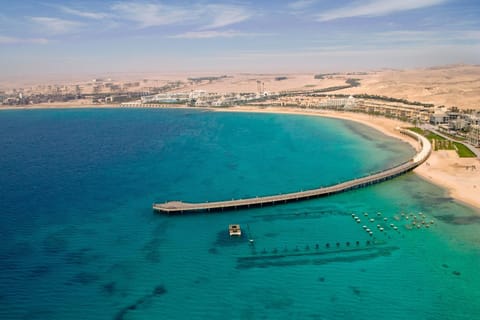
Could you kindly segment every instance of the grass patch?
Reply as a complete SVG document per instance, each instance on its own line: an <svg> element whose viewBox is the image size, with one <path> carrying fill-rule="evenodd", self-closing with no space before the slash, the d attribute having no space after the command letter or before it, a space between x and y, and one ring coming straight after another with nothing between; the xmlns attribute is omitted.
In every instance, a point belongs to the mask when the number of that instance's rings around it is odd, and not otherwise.
<svg viewBox="0 0 480 320"><path fill-rule="evenodd" d="M476 157L476 154L472 152L469 148L461 143L457 142L453 142L456 147L457 154L461 157Z"/></svg>
<svg viewBox="0 0 480 320"><path fill-rule="evenodd" d="M408 130L409 130L422 135L429 139L432 144L433 142L433 140L441 141L445 141L448 140L443 137L431 132L427 130L424 130L420 128L415 127L408 128Z"/></svg>
<svg viewBox="0 0 480 320"><path fill-rule="evenodd" d="M407 129L414 132L425 136L425 131L420 128L416 127L411 127Z"/></svg>
<svg viewBox="0 0 480 320"><path fill-rule="evenodd" d="M461 143L452 141L427 130L423 130L420 128L408 128L408 129L424 136L431 142L434 147L434 151L443 150L455 150L460 157L476 157L476 154L471 151L468 147Z"/></svg>

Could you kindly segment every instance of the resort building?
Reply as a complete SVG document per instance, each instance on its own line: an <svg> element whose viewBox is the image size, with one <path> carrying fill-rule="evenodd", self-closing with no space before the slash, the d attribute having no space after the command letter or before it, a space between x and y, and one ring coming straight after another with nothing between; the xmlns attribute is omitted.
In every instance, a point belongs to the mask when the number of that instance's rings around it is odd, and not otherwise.
<svg viewBox="0 0 480 320"><path fill-rule="evenodd" d="M443 111L438 111L438 110L430 116L430 124L434 125L447 124L449 120L449 117L447 113Z"/></svg>

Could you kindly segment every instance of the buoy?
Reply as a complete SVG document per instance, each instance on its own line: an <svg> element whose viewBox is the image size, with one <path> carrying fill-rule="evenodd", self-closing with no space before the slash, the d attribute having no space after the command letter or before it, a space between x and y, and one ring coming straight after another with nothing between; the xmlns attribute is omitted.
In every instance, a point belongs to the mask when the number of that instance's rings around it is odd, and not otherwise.
<svg viewBox="0 0 480 320"><path fill-rule="evenodd" d="M367 227L366 232L370 233L372 231L368 228Z"/></svg>
<svg viewBox="0 0 480 320"><path fill-rule="evenodd" d="M372 218L371 220L370 218L370 222L372 222L372 223L376 220Z"/></svg>
<svg viewBox="0 0 480 320"><path fill-rule="evenodd" d="M369 234L371 236L373 236L373 232L370 231Z"/></svg>
<svg viewBox="0 0 480 320"><path fill-rule="evenodd" d="M434 221L432 220L431 219L430 224L434 224Z"/></svg>
<svg viewBox="0 0 480 320"><path fill-rule="evenodd" d="M377 228L380 228L381 227L378 223L377 226Z"/></svg>
<svg viewBox="0 0 480 320"><path fill-rule="evenodd" d="M357 216L353 213L350 215L353 217Z"/></svg>
<svg viewBox="0 0 480 320"><path fill-rule="evenodd" d="M393 228L394 230L398 230L398 227L394 226Z"/></svg>
<svg viewBox="0 0 480 320"><path fill-rule="evenodd" d="M378 229L382 232L385 230L383 229L385 228L381 227Z"/></svg>
<svg viewBox="0 0 480 320"><path fill-rule="evenodd" d="M377 216L381 216L382 215L381 212L377 212Z"/></svg>
<svg viewBox="0 0 480 320"><path fill-rule="evenodd" d="M384 221L388 221L388 218L386 217L385 216Z"/></svg>
<svg viewBox="0 0 480 320"><path fill-rule="evenodd" d="M364 213L364 216L367 217L368 217L368 213Z"/></svg>
<svg viewBox="0 0 480 320"><path fill-rule="evenodd" d="M431 226L427 224L427 225L424 226L427 228L429 228Z"/></svg>
<svg viewBox="0 0 480 320"><path fill-rule="evenodd" d="M390 227L392 227L393 229L394 226L393 222L392 224L391 222Z"/></svg>
<svg viewBox="0 0 480 320"><path fill-rule="evenodd" d="M367 229L367 226L365 225L361 226L364 228L362 229Z"/></svg>

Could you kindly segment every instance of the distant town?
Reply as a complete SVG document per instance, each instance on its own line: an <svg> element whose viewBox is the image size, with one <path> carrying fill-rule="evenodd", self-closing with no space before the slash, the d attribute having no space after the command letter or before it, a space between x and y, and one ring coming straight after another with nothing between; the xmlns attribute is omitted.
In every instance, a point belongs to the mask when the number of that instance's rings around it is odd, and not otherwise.
<svg viewBox="0 0 480 320"><path fill-rule="evenodd" d="M81 84L69 85L40 85L28 88L18 88L0 91L0 99L2 106L16 107L49 104L83 105L92 107L110 104L125 107L172 107L176 106L205 107L253 106L260 107L292 107L308 109L328 109L342 111L358 112L402 120L418 126L426 126L433 131L461 141L476 147L480 147L480 112L478 108L460 109L454 106L447 106L363 93L353 94L337 93L338 91L361 86L361 80L354 77L362 74L346 74L344 84L321 88L303 88L299 90L286 90L275 92L265 90L265 83L260 80L255 81L256 87L250 92L212 92L200 89L191 89L203 84L224 80L227 76L216 76L189 78L185 81L166 81L147 80L127 82L115 81L109 78L97 78ZM337 74L316 74L313 79L323 79ZM288 77L277 76L273 81L283 81Z"/></svg>

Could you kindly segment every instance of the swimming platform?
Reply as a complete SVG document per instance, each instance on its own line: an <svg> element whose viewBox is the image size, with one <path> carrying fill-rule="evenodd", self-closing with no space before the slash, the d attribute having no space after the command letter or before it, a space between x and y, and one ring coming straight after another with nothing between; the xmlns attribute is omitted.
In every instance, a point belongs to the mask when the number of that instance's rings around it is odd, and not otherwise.
<svg viewBox="0 0 480 320"><path fill-rule="evenodd" d="M291 202L323 197L361 188L395 178L414 169L427 160L432 151L432 147L428 139L417 133L403 128L397 128L401 133L415 139L419 144L419 150L414 157L407 161L395 166L364 177L353 179L348 181L325 187L303 191L270 196L265 196L252 198L222 201L197 203L188 203L180 201L171 201L164 203L153 203L153 211L171 215L178 214L200 212L213 212L253 208L283 204Z"/></svg>

